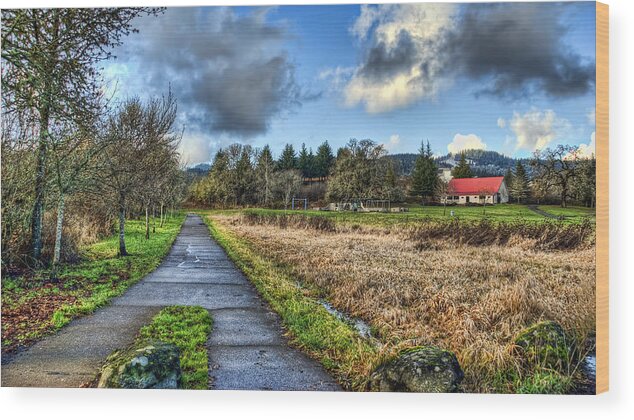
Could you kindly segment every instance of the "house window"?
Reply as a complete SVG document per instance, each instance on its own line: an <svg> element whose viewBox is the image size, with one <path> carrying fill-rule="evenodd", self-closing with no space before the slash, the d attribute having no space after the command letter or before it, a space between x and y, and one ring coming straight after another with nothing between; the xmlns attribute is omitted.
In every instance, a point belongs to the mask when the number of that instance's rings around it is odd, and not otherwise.
<svg viewBox="0 0 634 420"><path fill-rule="evenodd" d="M459 200L459 196L453 196L453 200Z"/></svg>

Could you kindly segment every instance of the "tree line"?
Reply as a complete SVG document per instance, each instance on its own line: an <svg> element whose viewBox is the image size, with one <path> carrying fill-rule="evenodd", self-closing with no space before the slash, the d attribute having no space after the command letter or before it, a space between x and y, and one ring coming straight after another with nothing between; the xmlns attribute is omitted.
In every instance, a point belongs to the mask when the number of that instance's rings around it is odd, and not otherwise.
<svg viewBox="0 0 634 420"><path fill-rule="evenodd" d="M338 150L335 157L327 140L319 146L315 155L303 145L297 154L291 144L285 145L279 157L275 159L268 144L261 149L255 149L249 145L233 144L216 152L208 175L194 182L190 188L190 199L196 203L218 207L257 206L289 208L292 198L299 195L305 180L314 178L327 179L327 188L322 199L334 201L349 201L353 199L383 197L396 201L403 200L403 190L399 183L393 162L385 157L386 153L384 147L372 141L351 139L346 145Z"/></svg>
<svg viewBox="0 0 634 420"><path fill-rule="evenodd" d="M180 135L175 126L177 103L171 92L144 102L137 98L129 98L117 104L104 96L104 86L98 63L112 57L112 49L121 44L124 37L137 30L132 26L133 19L145 15L157 15L163 11L159 8L95 8L91 9L28 9L2 10L2 269L19 265L33 267L50 265L55 269L62 260L76 258L78 245L114 231L114 220L118 219L121 256L125 255L125 218L145 214L147 239L150 234L150 216L156 214L160 225L164 220L166 208L176 206L184 197L185 180L177 151Z"/></svg>
<svg viewBox="0 0 634 420"><path fill-rule="evenodd" d="M351 139L345 146L338 149L335 157L327 141L320 145L316 154L302 146L298 155L291 144L285 145L279 157L275 160L268 145L259 150L248 145L234 144L217 152L207 176L193 183L190 189L190 199L196 203L219 207L259 206L288 208L293 197L305 197L303 181L313 177L324 178L325 188L316 201L343 202L366 198L382 199L397 202L412 200L427 204L443 203L446 195L450 195L449 184L439 176L438 159L433 154L429 141L422 143L409 176L398 175L398 162L388 156L383 146L369 139L361 140ZM565 207L570 201L594 207L596 159L580 156L578 148L573 146L558 146L554 148L536 152L526 167L522 160L516 160L514 169L508 169L505 179L511 200L518 203L541 202L557 202ZM468 161L469 151L461 152L458 162L451 170L452 178L470 178L479 176Z"/></svg>

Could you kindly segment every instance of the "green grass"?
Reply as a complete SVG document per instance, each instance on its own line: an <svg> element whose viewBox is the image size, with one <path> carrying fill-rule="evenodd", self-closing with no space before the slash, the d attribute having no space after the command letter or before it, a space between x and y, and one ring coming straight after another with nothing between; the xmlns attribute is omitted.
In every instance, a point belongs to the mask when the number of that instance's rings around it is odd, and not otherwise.
<svg viewBox="0 0 634 420"><path fill-rule="evenodd" d="M211 234L226 251L229 256L252 282L261 294L281 317L291 337L291 342L321 362L338 380L346 389L361 390L365 387L370 371L379 361L378 351L366 340L359 336L354 328L331 314L306 290L299 287L288 269L277 265L273 262L260 256L248 243L212 221L207 213L202 216L209 227Z"/></svg>
<svg viewBox="0 0 634 420"><path fill-rule="evenodd" d="M575 221L579 221L585 218L589 218L592 220L594 220L596 216L596 209L592 208L577 206L570 206L563 208L557 205L540 205L539 208L540 209L556 216L564 216L568 220Z"/></svg>
<svg viewBox="0 0 634 420"><path fill-rule="evenodd" d="M180 230L185 214L179 214L173 219L166 222L163 228L158 228L157 232L151 235L149 240L145 240L145 230L144 221L131 220L126 222L126 249L130 255L123 257L118 257L118 234L91 246L86 251L85 256L88 261L76 266L67 266L61 271L60 276L62 283L79 279L84 282L93 283L90 294L72 305L68 305L61 308L53 314L53 321L57 329L69 322L73 317L90 313L109 302L111 298L121 295L125 290L158 267L162 259L169 251L173 242Z"/></svg>
<svg viewBox="0 0 634 420"><path fill-rule="evenodd" d="M3 346L17 347L26 345L64 326L74 318L90 313L109 302L112 298L122 294L125 290L155 269L168 252L181 227L186 214L180 213L167 220L162 228L158 227L149 240L145 239L144 220L127 220L126 225L126 246L130 256L118 257L118 233L112 236L89 246L82 250L80 263L63 265L58 271L57 280L51 284L49 271L43 270L23 276L2 279L2 297L3 313L2 340Z"/></svg>
<svg viewBox="0 0 634 420"><path fill-rule="evenodd" d="M153 319L151 323L140 330L140 340L147 341L157 340L176 345L181 350L180 361L182 373L182 383L184 389L208 389L208 356L205 344L212 327L213 322L207 310L198 306L169 306L160 311Z"/></svg>
<svg viewBox="0 0 634 420"><path fill-rule="evenodd" d="M250 211L266 214L276 214L283 213L304 214L310 216L320 216L334 220L337 224L377 226L386 227L397 225L410 225L415 224L427 218L438 219L445 219L458 218L462 220L480 220L485 218L495 222L509 222L519 220L529 222L545 222L552 221L530 210L526 205L510 204L499 204L485 207L448 206L444 208L439 206L427 206L409 205L409 212L397 213L378 213L342 212L311 210L303 211L260 209L251 209ZM582 212L581 208L575 207L567 209L561 209L558 214L567 216L564 222L577 223L582 221L583 217L579 216ZM583 213L591 217L595 214L593 210ZM539 206L550 212L550 206ZM231 213L236 211L226 211L221 213ZM450 216L453 210L455 216Z"/></svg>

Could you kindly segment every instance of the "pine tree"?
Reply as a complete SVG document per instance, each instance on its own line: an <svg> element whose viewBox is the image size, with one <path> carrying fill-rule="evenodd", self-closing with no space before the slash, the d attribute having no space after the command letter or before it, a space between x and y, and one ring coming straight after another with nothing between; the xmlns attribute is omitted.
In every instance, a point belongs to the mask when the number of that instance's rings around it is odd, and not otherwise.
<svg viewBox="0 0 634 420"><path fill-rule="evenodd" d="M314 156L311 149L310 153L306 147L304 143L302 143L302 147L299 154L298 163L298 168L304 178L312 177L313 173L313 166Z"/></svg>
<svg viewBox="0 0 634 420"><path fill-rule="evenodd" d="M286 144L279 159L278 164L278 170L291 170L298 169L298 163L296 153L292 145L290 144Z"/></svg>
<svg viewBox="0 0 634 420"><path fill-rule="evenodd" d="M433 197L436 192L438 181L438 169L433 158L429 141L426 146L422 143L419 155L416 161L412 175L412 185L410 189L410 195L415 197L428 198Z"/></svg>
<svg viewBox="0 0 634 420"><path fill-rule="evenodd" d="M530 188L528 176L522 163L518 160L516 164L515 173L513 174L512 181L510 187L510 191L512 195L517 201L519 204L523 198L524 199L528 197L530 193Z"/></svg>
<svg viewBox="0 0 634 420"><path fill-rule="evenodd" d="M241 205L252 203L254 182L254 169L252 165L251 158L252 150L250 146L243 146L240 156L235 168L236 181L236 186L235 197Z"/></svg>
<svg viewBox="0 0 634 420"><path fill-rule="evenodd" d="M334 163L335 158L333 154L332 149L326 140L317 148L317 152L315 158L315 176L320 177L324 177L328 176L332 167Z"/></svg>
<svg viewBox="0 0 634 420"><path fill-rule="evenodd" d="M510 190L513 182L513 172L511 168L508 168L504 176L504 181L508 189L509 193L509 194L511 197L512 198Z"/></svg>
<svg viewBox="0 0 634 420"><path fill-rule="evenodd" d="M453 168L452 173L453 178L472 178L473 174L469 164L467 163L464 151L461 155L460 160L457 166Z"/></svg>

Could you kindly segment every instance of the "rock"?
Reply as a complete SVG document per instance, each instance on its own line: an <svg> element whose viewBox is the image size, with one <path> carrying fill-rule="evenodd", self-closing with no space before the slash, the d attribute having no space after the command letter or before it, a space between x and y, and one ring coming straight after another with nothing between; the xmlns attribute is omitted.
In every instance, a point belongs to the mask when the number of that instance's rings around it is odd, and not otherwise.
<svg viewBox="0 0 634 420"><path fill-rule="evenodd" d="M371 376L369 385L370 391L395 392L409 392L442 393L457 392L464 376L456 357L453 353L433 346L425 346L410 349L402 352L394 358L384 363L375 370Z"/></svg>
<svg viewBox="0 0 634 420"><path fill-rule="evenodd" d="M516 337L514 341L517 347L517 351L526 363L533 366L540 366L562 372L566 372L573 361L575 351L574 342L568 339L562 327L558 324L552 321L544 321L533 325L520 332Z"/></svg>
<svg viewBox="0 0 634 420"><path fill-rule="evenodd" d="M101 388L170 389L180 388L181 384L180 351L176 345L161 342L151 342L126 350L114 352L108 359L103 369L97 386Z"/></svg>

